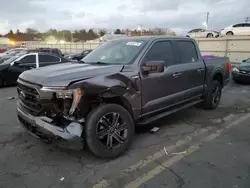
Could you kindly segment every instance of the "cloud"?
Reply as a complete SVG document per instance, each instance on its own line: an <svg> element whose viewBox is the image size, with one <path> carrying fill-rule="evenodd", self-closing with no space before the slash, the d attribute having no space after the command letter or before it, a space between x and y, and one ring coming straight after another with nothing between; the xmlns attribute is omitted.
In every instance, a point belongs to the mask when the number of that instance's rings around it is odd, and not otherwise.
<svg viewBox="0 0 250 188"><path fill-rule="evenodd" d="M250 0L195 0L191 1L181 0L129 0L125 1L119 0L110 0L106 1L100 0L87 1L83 3L82 0L32 0L10 0L1 2L0 23L0 32L6 32L10 29L17 29L24 30L28 27L32 27L44 31L51 28L62 29L70 29L107 28L136 28L141 24L145 28L159 27L166 28L173 28L179 31L187 31L193 28L197 28L202 27L202 23L206 20L206 12L210 12L209 21L209 28L216 29L220 29L232 24L244 21L244 17L249 15L248 8L250 5Z"/></svg>

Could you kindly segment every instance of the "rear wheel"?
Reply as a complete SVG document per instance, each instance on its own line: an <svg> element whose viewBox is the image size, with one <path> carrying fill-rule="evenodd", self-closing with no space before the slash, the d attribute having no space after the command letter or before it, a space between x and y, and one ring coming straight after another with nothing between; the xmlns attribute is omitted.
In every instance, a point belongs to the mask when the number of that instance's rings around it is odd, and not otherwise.
<svg viewBox="0 0 250 188"><path fill-rule="evenodd" d="M2 77L0 77L0 87L3 87L4 85L4 81Z"/></svg>
<svg viewBox="0 0 250 188"><path fill-rule="evenodd" d="M119 156L126 151L129 147L131 143L134 133L134 122L131 116L127 110L121 106L116 104L104 104L91 111L87 118L87 121L85 127L85 132L86 142L88 147L93 154L99 157L104 158L114 158Z"/></svg>
<svg viewBox="0 0 250 188"><path fill-rule="evenodd" d="M217 80L213 80L210 87L204 97L204 102L202 103L202 107L206 109L213 109L217 108L218 104L219 105L221 97L222 90L222 86L220 82Z"/></svg>

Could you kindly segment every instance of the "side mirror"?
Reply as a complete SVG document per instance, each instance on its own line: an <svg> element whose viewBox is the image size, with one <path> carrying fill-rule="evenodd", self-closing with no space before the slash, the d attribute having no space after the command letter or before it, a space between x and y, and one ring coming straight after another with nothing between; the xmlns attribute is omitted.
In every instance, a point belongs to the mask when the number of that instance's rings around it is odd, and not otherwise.
<svg viewBox="0 0 250 188"><path fill-rule="evenodd" d="M15 65L19 65L21 63L18 61L16 61L12 64Z"/></svg>
<svg viewBox="0 0 250 188"><path fill-rule="evenodd" d="M244 62L246 62L246 60L241 61Z"/></svg>
<svg viewBox="0 0 250 188"><path fill-rule="evenodd" d="M149 61L145 63L142 67L143 72L147 74L153 73L157 73L164 72L164 69L165 61Z"/></svg>

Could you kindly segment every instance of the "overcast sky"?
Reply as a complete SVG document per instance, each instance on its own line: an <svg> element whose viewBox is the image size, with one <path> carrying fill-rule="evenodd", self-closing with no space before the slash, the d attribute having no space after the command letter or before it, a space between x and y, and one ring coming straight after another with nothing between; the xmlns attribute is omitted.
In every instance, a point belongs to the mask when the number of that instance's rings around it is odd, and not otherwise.
<svg viewBox="0 0 250 188"><path fill-rule="evenodd" d="M137 28L141 23L144 28L160 27L172 29L176 31L183 30L188 30L194 28L199 28L206 19L206 12L210 12L209 28L220 29L232 24L245 21L243 17L250 16L250 0L189 0L126 0L92 0L87 1L79 0L1 0L0 23L0 33L6 32L11 29L15 31L18 27L22 32L28 27L37 29L44 32L50 28L63 29L70 29L72 30L86 28Z"/></svg>

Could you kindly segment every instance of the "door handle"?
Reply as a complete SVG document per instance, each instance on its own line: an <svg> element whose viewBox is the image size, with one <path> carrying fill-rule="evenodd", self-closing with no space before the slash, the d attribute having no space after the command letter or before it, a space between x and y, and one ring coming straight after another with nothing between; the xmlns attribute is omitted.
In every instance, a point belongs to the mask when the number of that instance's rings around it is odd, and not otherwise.
<svg viewBox="0 0 250 188"><path fill-rule="evenodd" d="M200 68L196 70L199 72L201 72L205 70L204 68Z"/></svg>
<svg viewBox="0 0 250 188"><path fill-rule="evenodd" d="M177 72L173 74L174 79L175 78L179 77L182 73L181 72Z"/></svg>

